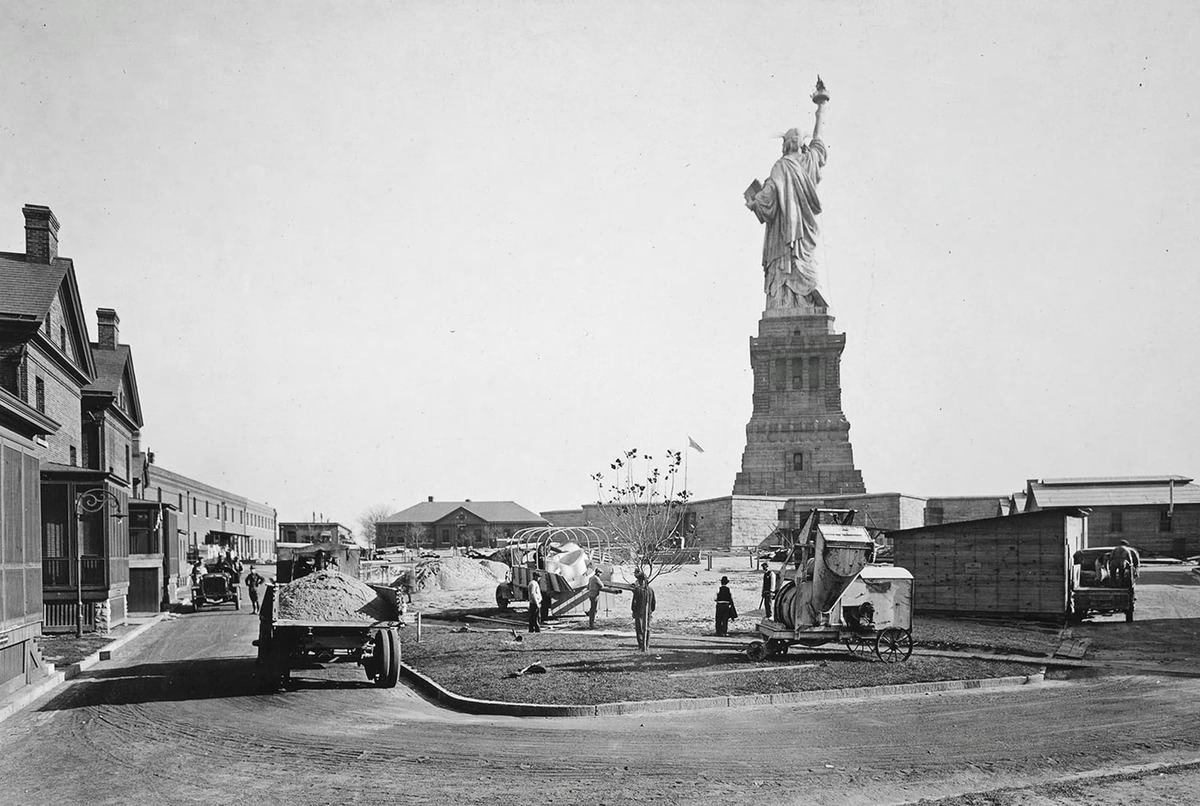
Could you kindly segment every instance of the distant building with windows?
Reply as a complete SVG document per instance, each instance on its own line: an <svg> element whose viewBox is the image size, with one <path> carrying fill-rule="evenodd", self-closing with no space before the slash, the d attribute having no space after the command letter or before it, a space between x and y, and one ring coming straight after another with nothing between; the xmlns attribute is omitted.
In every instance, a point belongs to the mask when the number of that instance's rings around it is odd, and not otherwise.
<svg viewBox="0 0 1200 806"><path fill-rule="evenodd" d="M268 505L167 469L153 461L153 452L138 455L142 476L142 498L169 506L175 511L176 528L174 539L160 547L164 552L165 575L164 584L179 589L186 587L189 570L188 554L210 559L231 550L244 560L275 561L276 510ZM178 592L173 598L184 595Z"/></svg>
<svg viewBox="0 0 1200 806"><path fill-rule="evenodd" d="M548 520L512 501L435 501L431 495L427 500L382 519L376 525L376 548L402 547L419 548L493 547L522 529L547 525Z"/></svg>
<svg viewBox="0 0 1200 806"><path fill-rule="evenodd" d="M331 542L341 545L348 545L353 543L353 533L351 529L339 523L324 521L311 521L309 522L280 522L278 529L278 540L282 543L292 543L303 544Z"/></svg>
<svg viewBox="0 0 1200 806"><path fill-rule="evenodd" d="M1191 478L1179 475L1156 476L1069 478L1028 480L1025 493L1025 512L1058 507L1079 507L1089 509L1088 546L1112 546L1124 539L1144 554L1185 558L1200 555L1200 487Z"/></svg>

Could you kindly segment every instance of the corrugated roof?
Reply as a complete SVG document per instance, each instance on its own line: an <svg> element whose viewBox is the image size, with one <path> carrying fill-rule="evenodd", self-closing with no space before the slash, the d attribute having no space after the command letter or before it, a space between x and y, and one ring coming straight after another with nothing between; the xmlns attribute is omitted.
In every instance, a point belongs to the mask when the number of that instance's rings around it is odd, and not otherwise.
<svg viewBox="0 0 1200 806"><path fill-rule="evenodd" d="M425 501L382 519L383 523L430 523L438 521L460 508L467 510L481 519L490 522L531 523L544 524L546 519L511 501Z"/></svg>
<svg viewBox="0 0 1200 806"><path fill-rule="evenodd" d="M1200 485L1185 483L1175 483L1172 491L1166 480L1159 483L1133 482L1126 480L1106 482L1095 479L1091 485L1074 484L1061 486L1051 486L1038 482L1031 482L1030 489L1038 506L1042 508L1069 506L1091 507L1102 506L1167 505L1172 501L1176 504L1200 504Z"/></svg>
<svg viewBox="0 0 1200 806"><path fill-rule="evenodd" d="M1039 484L1049 486L1091 486L1101 484L1144 484L1157 483L1166 484L1170 481L1181 483L1190 483L1194 479L1179 475L1161 475L1155 476L1101 477L1076 477L1050 478L1032 481Z"/></svg>
<svg viewBox="0 0 1200 806"><path fill-rule="evenodd" d="M887 534L889 538L906 537L912 534L933 531L941 531L952 532L972 525L990 521L994 521L1006 528L1019 528L1013 524L1019 524L1024 520L1055 515L1078 517L1086 517L1090 514L1088 508L1067 505L1061 506L1047 507L1036 511L1024 512L1017 512L1007 516L1001 516L940 524L932 524L904 529L888 530Z"/></svg>
<svg viewBox="0 0 1200 806"><path fill-rule="evenodd" d="M0 252L0 313L41 320L45 317L58 290L71 264L67 259L56 259L50 263L27 262L23 254Z"/></svg>

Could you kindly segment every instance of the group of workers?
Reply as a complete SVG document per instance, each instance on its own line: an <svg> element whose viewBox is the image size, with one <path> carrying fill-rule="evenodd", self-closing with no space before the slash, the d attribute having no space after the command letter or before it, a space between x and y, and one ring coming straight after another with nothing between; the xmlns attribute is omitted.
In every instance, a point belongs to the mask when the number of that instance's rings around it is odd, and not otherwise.
<svg viewBox="0 0 1200 806"><path fill-rule="evenodd" d="M639 651L648 651L650 644L650 627L652 615L656 606L655 594L644 571L640 568L635 571L635 582L631 590L631 609ZM548 605L540 580L537 584L529 584L527 588L528 614L528 631L532 633L541 631L541 625L548 612ZM599 600L603 587L599 567L594 567L587 583L589 604L588 613L589 629L594 629Z"/></svg>

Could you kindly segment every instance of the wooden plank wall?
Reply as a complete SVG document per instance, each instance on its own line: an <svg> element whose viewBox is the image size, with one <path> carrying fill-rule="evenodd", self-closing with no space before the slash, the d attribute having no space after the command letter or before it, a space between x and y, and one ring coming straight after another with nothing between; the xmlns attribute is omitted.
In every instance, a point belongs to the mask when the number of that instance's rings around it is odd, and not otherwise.
<svg viewBox="0 0 1200 806"><path fill-rule="evenodd" d="M1060 616L1066 611L1071 545L1080 538L1066 535L1068 518L1058 512L973 521L894 534L895 565L908 569L914 576L914 607L917 612L941 611L958 613Z"/></svg>

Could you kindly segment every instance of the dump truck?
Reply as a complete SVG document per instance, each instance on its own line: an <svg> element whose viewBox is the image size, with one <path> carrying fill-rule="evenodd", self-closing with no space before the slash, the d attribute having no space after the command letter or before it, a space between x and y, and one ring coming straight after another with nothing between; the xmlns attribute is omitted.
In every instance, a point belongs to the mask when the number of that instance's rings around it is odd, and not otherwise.
<svg viewBox="0 0 1200 806"><path fill-rule="evenodd" d="M266 690L277 691L291 682L291 671L296 667L340 663L355 663L362 666L368 680L379 687L390 688L397 684L401 658L399 631L404 626L403 611L394 588L368 584L334 570L320 569L287 583L271 583L267 585L260 611L259 637L256 641L261 676Z"/></svg>
<svg viewBox="0 0 1200 806"><path fill-rule="evenodd" d="M1124 614L1126 622L1134 621L1135 600L1135 585L1140 558L1133 566L1131 573L1124 577L1109 572L1109 559L1116 546L1086 548L1075 552L1072 557L1074 572L1072 576L1070 621L1080 622L1092 614L1103 615ZM1136 557L1136 551L1129 550Z"/></svg>

